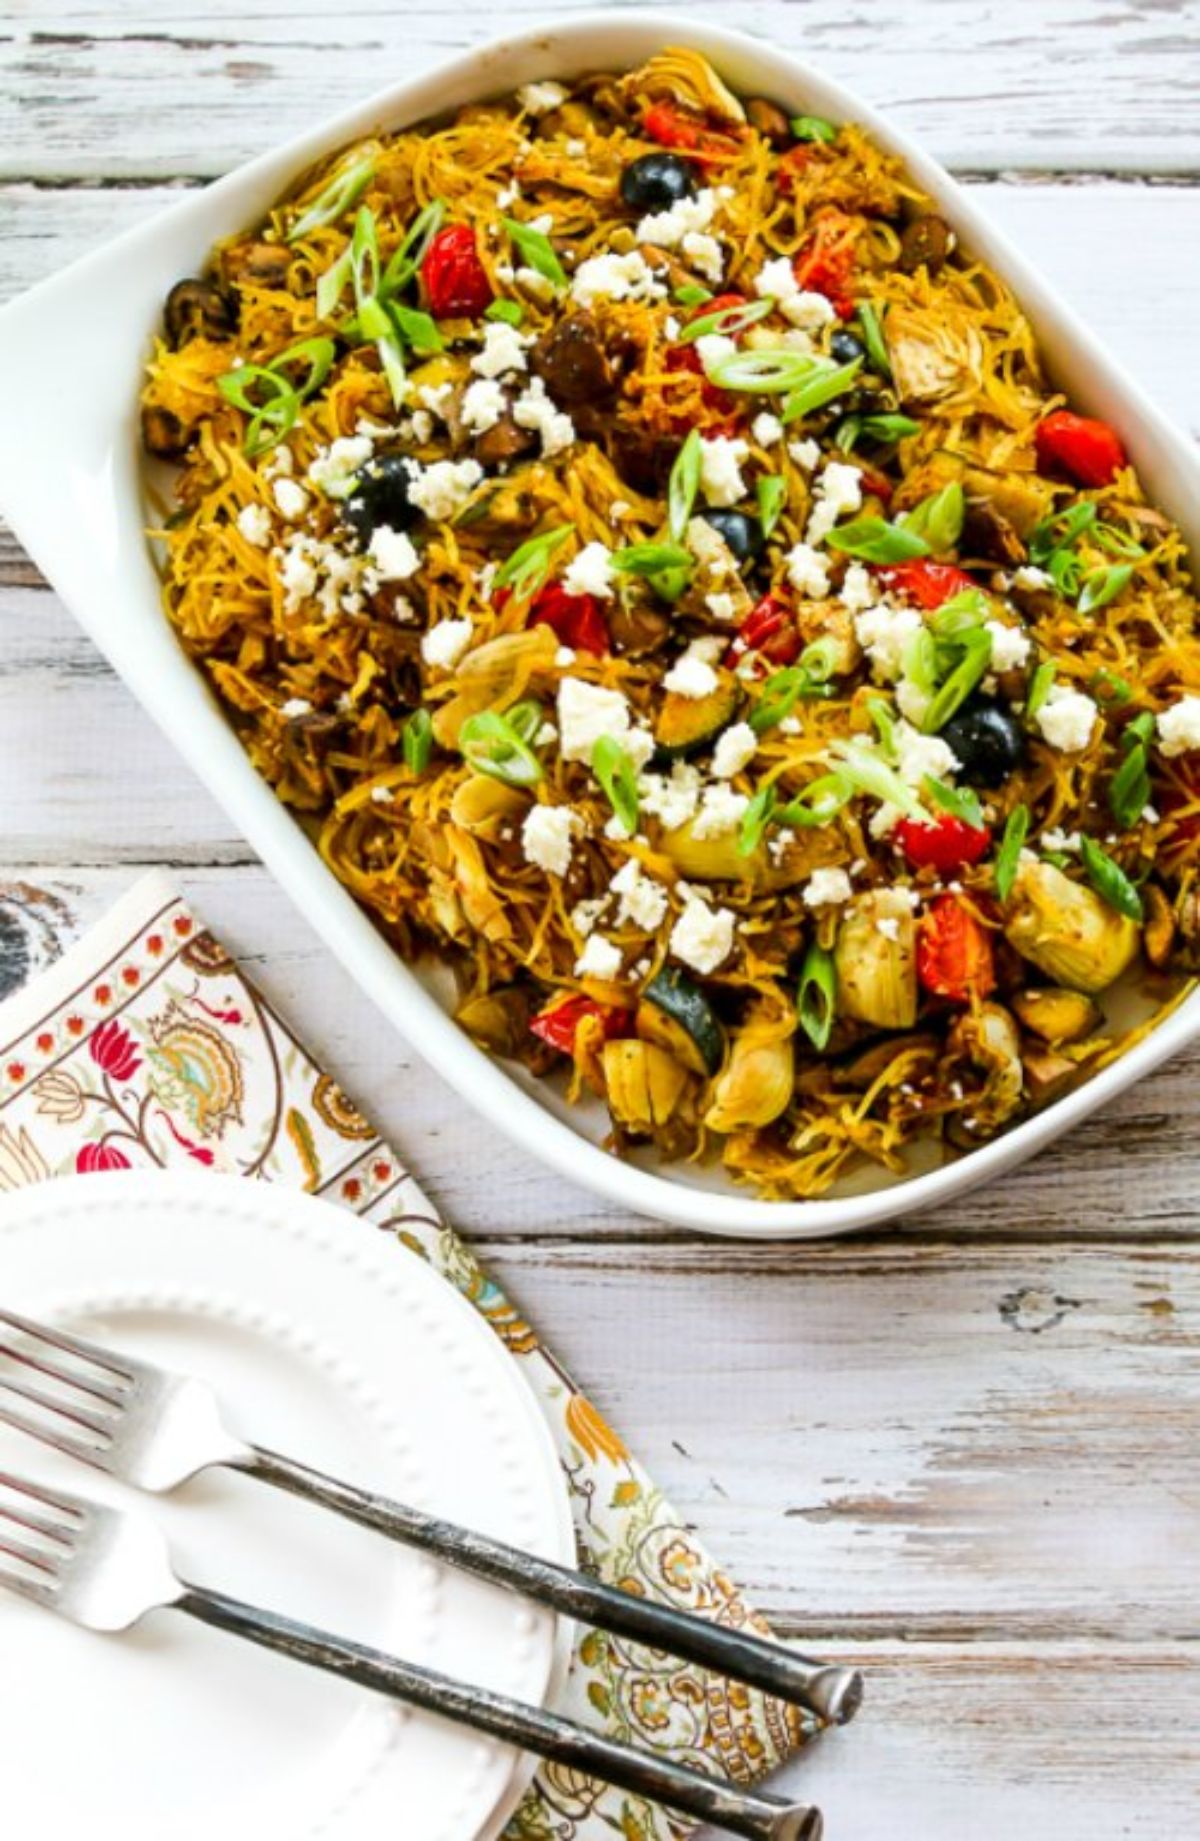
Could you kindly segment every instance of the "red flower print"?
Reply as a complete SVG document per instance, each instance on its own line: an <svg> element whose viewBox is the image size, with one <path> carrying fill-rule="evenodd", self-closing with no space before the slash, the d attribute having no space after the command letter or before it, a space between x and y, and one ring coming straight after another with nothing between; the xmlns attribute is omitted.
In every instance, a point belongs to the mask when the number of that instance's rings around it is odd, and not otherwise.
<svg viewBox="0 0 1200 1841"><path fill-rule="evenodd" d="M77 1154L75 1167L78 1173L105 1172L131 1168L130 1162L119 1149L104 1143L87 1143L82 1146Z"/></svg>
<svg viewBox="0 0 1200 1841"><path fill-rule="evenodd" d="M41 1054L48 1054L54 1045L54 1038L52 1034L44 1031L37 1036L36 1041L36 1046Z"/></svg>
<svg viewBox="0 0 1200 1841"><path fill-rule="evenodd" d="M361 1184L356 1178L349 1178L342 1184L342 1192L346 1199L353 1202L358 1199L361 1193Z"/></svg>
<svg viewBox="0 0 1200 1841"><path fill-rule="evenodd" d="M95 1031L88 1046L93 1059L104 1072L119 1081L129 1081L142 1064L132 1037L115 1019L111 1019Z"/></svg>
<svg viewBox="0 0 1200 1841"><path fill-rule="evenodd" d="M164 947L164 941L160 934L155 933L147 937L146 944L147 951L153 956L160 956Z"/></svg>
<svg viewBox="0 0 1200 1841"><path fill-rule="evenodd" d="M213 1151L192 1141L178 1130L168 1115L160 1110L158 1115L178 1145L186 1151L196 1161L208 1167L212 1166L215 1160Z"/></svg>
<svg viewBox="0 0 1200 1841"><path fill-rule="evenodd" d="M140 980L140 974L136 967L128 966L122 970L122 979L126 986L131 988L136 987Z"/></svg>
<svg viewBox="0 0 1200 1841"><path fill-rule="evenodd" d="M23 1081L27 1071L25 1065L17 1060L9 1064L6 1070L9 1080L16 1084Z"/></svg>
<svg viewBox="0 0 1200 1841"><path fill-rule="evenodd" d="M391 1174L391 1166L386 1162L376 1162L373 1166L373 1174L377 1182L382 1183L388 1180Z"/></svg>
<svg viewBox="0 0 1200 1841"><path fill-rule="evenodd" d="M95 987L94 996L97 1003L103 1006L107 1005L112 1001L112 987L105 982Z"/></svg>
<svg viewBox="0 0 1200 1841"><path fill-rule="evenodd" d="M181 915L176 917L173 923L173 929L178 937L185 938L191 933L193 926L192 920L187 915Z"/></svg>
<svg viewBox="0 0 1200 1841"><path fill-rule="evenodd" d="M74 1037L78 1038L83 1032L85 1026L83 1018L77 1015L73 1015L67 1018L67 1030Z"/></svg>

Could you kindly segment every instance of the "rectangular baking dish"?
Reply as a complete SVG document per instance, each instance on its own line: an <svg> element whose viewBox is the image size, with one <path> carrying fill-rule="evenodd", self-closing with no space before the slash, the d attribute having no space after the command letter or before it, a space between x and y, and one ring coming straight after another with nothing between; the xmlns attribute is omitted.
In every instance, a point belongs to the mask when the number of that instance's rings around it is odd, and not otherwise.
<svg viewBox="0 0 1200 1841"><path fill-rule="evenodd" d="M1200 536L1200 459L985 215L934 161L854 95L774 45L682 16L618 11L588 14L486 44L413 81L400 82L238 170L39 286L0 313L0 501L21 541L78 619L381 1012L468 1101L532 1155L619 1206L713 1233L770 1238L826 1237L934 1205L1014 1167L1174 1053L1200 1029L1200 993L1195 994L1128 1054L1062 1099L988 1145L932 1167L898 1180L868 1170L817 1202L757 1202L716 1173L617 1160L601 1149L604 1115L567 1109L560 1095L489 1059L453 1024L443 979L419 975L394 953L252 768L231 728L175 640L160 608L159 582L149 548L136 412L142 366L169 285L200 267L215 240L254 221L304 168L328 152L379 127L394 128L537 79L632 67L666 44L686 44L705 54L736 91L769 95L790 110L858 121L904 161L968 246L1008 280L1032 317L1052 376L1087 409L1117 424L1152 496L1175 517L1194 551Z"/></svg>

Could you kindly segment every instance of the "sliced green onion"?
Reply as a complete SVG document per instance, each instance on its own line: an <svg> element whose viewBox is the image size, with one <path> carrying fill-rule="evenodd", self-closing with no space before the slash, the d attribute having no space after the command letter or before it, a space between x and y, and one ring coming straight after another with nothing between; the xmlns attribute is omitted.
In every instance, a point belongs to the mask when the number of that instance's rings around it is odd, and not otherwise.
<svg viewBox="0 0 1200 1841"><path fill-rule="evenodd" d="M755 394L787 394L798 389L817 369L828 369L828 363L810 354L785 349L773 349L741 351L718 360L706 369L708 379L721 388Z"/></svg>
<svg viewBox="0 0 1200 1841"><path fill-rule="evenodd" d="M316 336L289 347L266 366L244 365L217 378L217 386L224 399L251 417L243 446L247 455L254 458L281 440L295 424L301 404L323 383L333 363L336 351L334 340ZM309 366L307 376L298 385L282 374L285 366L305 363Z"/></svg>
<svg viewBox="0 0 1200 1841"><path fill-rule="evenodd" d="M1090 571L1084 576L1078 602L1079 611L1086 614L1106 606L1124 590L1134 573L1134 564L1122 563Z"/></svg>
<svg viewBox="0 0 1200 1841"><path fill-rule="evenodd" d="M906 527L890 523L878 517L867 516L853 520L832 530L826 539L828 547L860 559L880 564L895 563L928 555L929 547L924 538Z"/></svg>
<svg viewBox="0 0 1200 1841"><path fill-rule="evenodd" d="M576 533L574 524L567 524L539 534L529 539L512 552L498 570L493 580L493 589L511 589L517 596L528 596L534 594L544 581L554 555L564 542Z"/></svg>
<svg viewBox="0 0 1200 1841"><path fill-rule="evenodd" d="M798 661L800 667L816 685L825 685L835 672L840 654L838 642L829 634L806 645Z"/></svg>
<svg viewBox="0 0 1200 1841"><path fill-rule="evenodd" d="M1156 717L1149 711L1144 711L1126 725L1121 738L1123 746L1130 746L1135 741L1145 746L1149 746L1154 737L1156 726Z"/></svg>
<svg viewBox="0 0 1200 1841"><path fill-rule="evenodd" d="M374 174L378 157L378 148L374 148L336 174L293 224L287 234L286 241L291 244L311 231L334 222L356 203L369 184Z"/></svg>
<svg viewBox="0 0 1200 1841"><path fill-rule="evenodd" d="M521 302L505 299L498 299L493 301L485 311L484 318L489 321L506 323L513 326L519 326L525 318L525 310Z"/></svg>
<svg viewBox="0 0 1200 1841"><path fill-rule="evenodd" d="M591 758L592 771L602 787L615 814L630 836L636 831L639 809L639 801L636 771L628 753L610 736L605 735L598 738L593 747Z"/></svg>
<svg viewBox="0 0 1200 1841"><path fill-rule="evenodd" d="M922 783L924 793L939 808L973 829L981 829L985 823L978 795L970 788L953 788L927 774Z"/></svg>
<svg viewBox="0 0 1200 1841"><path fill-rule="evenodd" d="M986 674L991 661L993 646L992 636L985 629L963 636L961 659L934 695L921 724L922 733L937 734Z"/></svg>
<svg viewBox="0 0 1200 1841"><path fill-rule="evenodd" d="M833 956L814 940L809 946L801 969L797 1000L797 1012L800 1025L816 1049L821 1052L827 1047L835 1018L836 996L836 972Z"/></svg>
<svg viewBox="0 0 1200 1841"><path fill-rule="evenodd" d="M994 869L994 882L997 895L1001 901L1006 902L1011 892L1020 856L1029 830L1031 816L1027 804L1018 804L1008 816Z"/></svg>
<svg viewBox="0 0 1200 1841"><path fill-rule="evenodd" d="M616 572L636 575L646 579L653 590L664 600L671 602L677 601L689 584L696 561L690 551L678 544L648 542L624 547L611 555L611 566Z"/></svg>
<svg viewBox="0 0 1200 1841"><path fill-rule="evenodd" d="M762 735L786 719L799 700L820 698L829 694L822 683L817 682L801 663L782 669L768 677L764 684L759 698L747 719L756 734Z"/></svg>
<svg viewBox="0 0 1200 1841"><path fill-rule="evenodd" d="M988 602L982 590L973 588L961 591L943 603L931 616L930 627L940 640L957 640L968 632L979 628L988 609Z"/></svg>
<svg viewBox="0 0 1200 1841"><path fill-rule="evenodd" d="M776 788L773 783L766 783L751 798L742 817L736 853L741 856L750 856L759 848L765 831L773 816L777 800Z"/></svg>
<svg viewBox="0 0 1200 1841"><path fill-rule="evenodd" d="M843 365L816 373L797 389L788 394L781 411L781 420L786 424L810 414L849 389L861 368L862 360L857 358Z"/></svg>
<svg viewBox="0 0 1200 1841"><path fill-rule="evenodd" d="M464 758L474 770L511 786L524 787L535 785L544 776L541 762L510 722L494 711L484 711L467 718L459 731L459 747Z"/></svg>
<svg viewBox="0 0 1200 1841"><path fill-rule="evenodd" d="M1080 837L1080 851L1085 871L1089 881L1098 894L1119 912L1136 921L1142 920L1144 912L1141 897L1136 887L1120 866L1087 835Z"/></svg>
<svg viewBox="0 0 1200 1841"><path fill-rule="evenodd" d="M701 305L714 298L713 291L698 284L689 283L674 289L672 296L673 301L686 307Z"/></svg>
<svg viewBox="0 0 1200 1841"><path fill-rule="evenodd" d="M900 413L886 413L864 417L861 430L867 438L883 443L890 443L919 432L921 425L910 417Z"/></svg>
<svg viewBox="0 0 1200 1841"><path fill-rule="evenodd" d="M682 445L671 470L668 489L668 527L674 544L682 544L699 488L704 452L702 439L698 431L693 428Z"/></svg>
<svg viewBox="0 0 1200 1841"><path fill-rule="evenodd" d="M394 406L399 409L405 404L408 392L408 380L402 347L394 334L389 333L376 339L376 348L384 375L387 381Z"/></svg>
<svg viewBox="0 0 1200 1841"><path fill-rule="evenodd" d="M1042 707L1055 681L1056 671L1053 661L1045 660L1037 667L1031 679L1024 712L1027 719L1032 719Z"/></svg>
<svg viewBox="0 0 1200 1841"><path fill-rule="evenodd" d="M1055 551L1070 547L1082 533L1097 520L1097 507L1093 501L1082 500L1064 510L1051 515L1036 526L1030 537L1030 560L1036 565L1045 565Z"/></svg>
<svg viewBox="0 0 1200 1841"><path fill-rule="evenodd" d="M318 279L316 291L316 306L318 317L323 320L328 320L336 309L352 272L350 248L349 244L341 255Z"/></svg>
<svg viewBox="0 0 1200 1841"><path fill-rule="evenodd" d="M447 211L446 201L436 198L420 211L384 270L381 287L385 296L392 296L400 291L411 282L421 265L430 243L441 227Z"/></svg>
<svg viewBox="0 0 1200 1841"><path fill-rule="evenodd" d="M444 350L444 342L435 322L429 314L399 302L389 303L388 311L397 330L406 343L419 356L435 354Z"/></svg>
<svg viewBox="0 0 1200 1841"><path fill-rule="evenodd" d="M1098 523L1093 528L1093 539L1097 545L1112 554L1128 558L1139 559L1145 556L1146 552L1144 547L1126 533L1111 525Z"/></svg>
<svg viewBox="0 0 1200 1841"><path fill-rule="evenodd" d="M380 276L380 264L377 223L373 211L365 206L358 209L349 250L351 271L357 309L360 317L366 304L374 301L378 292ZM368 332L366 336L377 337L382 335Z"/></svg>
<svg viewBox="0 0 1200 1841"><path fill-rule="evenodd" d="M764 538L770 537L781 517L787 499L787 483L781 476L761 475L756 482L756 496L759 512L759 516Z"/></svg>
<svg viewBox="0 0 1200 1841"><path fill-rule="evenodd" d="M774 815L778 823L791 827L810 828L824 826L853 798L855 789L848 776L840 771L835 771L811 782L786 804L777 807Z"/></svg>
<svg viewBox="0 0 1200 1841"><path fill-rule="evenodd" d="M865 420L861 415L853 414L844 418L839 424L833 438L835 447L843 453L851 453L864 430Z"/></svg>
<svg viewBox="0 0 1200 1841"><path fill-rule="evenodd" d="M916 686L917 690L930 697L938 686L938 648L933 634L929 627L923 625L915 630L902 648L901 660L904 677Z"/></svg>
<svg viewBox="0 0 1200 1841"><path fill-rule="evenodd" d="M894 710L882 696L873 696L867 700L866 709L878 736L880 749L886 761L891 765L895 765L898 758L898 721Z"/></svg>
<svg viewBox="0 0 1200 1841"><path fill-rule="evenodd" d="M826 119L813 115L803 114L790 118L790 127L795 138L803 142L813 142L832 143L836 138L838 131L837 126Z"/></svg>
<svg viewBox="0 0 1200 1841"><path fill-rule="evenodd" d="M952 481L943 488L922 501L908 513L902 514L904 528L917 533L925 539L931 551L940 554L953 548L961 535L965 518L965 494L960 482Z"/></svg>
<svg viewBox="0 0 1200 1841"><path fill-rule="evenodd" d="M1127 703L1133 697L1133 687L1123 676L1102 668L1094 674L1089 683L1089 689L1102 701L1117 705Z"/></svg>
<svg viewBox="0 0 1200 1841"><path fill-rule="evenodd" d="M509 707L505 713L506 719L525 743L533 744L544 720L544 711L541 705L533 699L525 699Z"/></svg>
<svg viewBox="0 0 1200 1841"><path fill-rule="evenodd" d="M549 239L544 232L509 217L502 217L502 222L515 248L525 263L551 282L556 289L563 290L568 286L568 277Z"/></svg>
<svg viewBox="0 0 1200 1841"><path fill-rule="evenodd" d="M857 317L870 360L874 369L886 379L891 379L892 373L888 349L878 310L870 303L863 301L858 304Z"/></svg>
<svg viewBox="0 0 1200 1841"><path fill-rule="evenodd" d="M711 334L722 334L730 336L755 324L771 313L778 303L774 297L765 297L757 300L739 303L696 318L681 330L677 343L685 344Z"/></svg>
<svg viewBox="0 0 1200 1841"><path fill-rule="evenodd" d="M415 775L421 775L427 767L431 758L433 745L433 730L431 717L425 708L419 708L410 715L404 724L401 737L403 758L406 765Z"/></svg>
<svg viewBox="0 0 1200 1841"><path fill-rule="evenodd" d="M1140 818L1150 798L1151 785L1147 767L1147 755L1145 747L1139 743L1131 747L1114 775L1109 787L1109 805L1118 827L1123 830L1131 828Z"/></svg>
<svg viewBox="0 0 1200 1841"><path fill-rule="evenodd" d="M861 742L835 743L833 750L839 776L845 779L855 791L869 794L882 802L896 806L904 815L920 819L925 815L916 794L878 754Z"/></svg>

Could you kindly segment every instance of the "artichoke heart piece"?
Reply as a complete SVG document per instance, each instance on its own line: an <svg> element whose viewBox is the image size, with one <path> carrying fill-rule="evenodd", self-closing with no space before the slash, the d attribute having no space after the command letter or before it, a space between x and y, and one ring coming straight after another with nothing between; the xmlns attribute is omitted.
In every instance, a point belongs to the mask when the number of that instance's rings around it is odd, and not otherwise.
<svg viewBox="0 0 1200 1841"><path fill-rule="evenodd" d="M838 1015L882 1028L911 1029L917 1014L916 922L906 893L896 889L878 889L859 895L845 910L834 945Z"/></svg>
<svg viewBox="0 0 1200 1841"><path fill-rule="evenodd" d="M734 1040L728 1062L716 1080L704 1122L711 1129L725 1134L742 1127L765 1126L779 1117L789 1104L794 1090L795 1070L792 1037L795 1027L794 1014L775 1005L763 1006L754 1012Z"/></svg>
<svg viewBox="0 0 1200 1841"><path fill-rule="evenodd" d="M1053 865L1031 859L1020 862L1003 931L1014 948L1055 982L1077 992L1093 994L1108 988L1128 967L1138 952L1141 933L1136 922L1112 908L1092 889L1075 882Z"/></svg>
<svg viewBox="0 0 1200 1841"><path fill-rule="evenodd" d="M667 1124L684 1094L690 1080L687 1072L674 1058L656 1045L636 1038L606 1041L601 1055L607 1101L615 1120L632 1131L645 1133Z"/></svg>
<svg viewBox="0 0 1200 1841"><path fill-rule="evenodd" d="M1017 994L1012 1001L1014 1011L1023 1027L1052 1046L1078 1041L1098 1028L1103 1020L1103 1012L1090 996L1083 992L1055 987L1036 989L1028 989Z"/></svg>

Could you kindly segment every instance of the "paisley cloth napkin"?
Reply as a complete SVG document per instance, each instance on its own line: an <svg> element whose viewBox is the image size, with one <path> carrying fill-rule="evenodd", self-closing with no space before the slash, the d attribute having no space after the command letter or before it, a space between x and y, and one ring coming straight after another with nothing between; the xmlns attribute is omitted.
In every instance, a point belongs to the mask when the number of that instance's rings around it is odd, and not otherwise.
<svg viewBox="0 0 1200 1841"><path fill-rule="evenodd" d="M197 1166L290 1185L336 1203L433 1265L468 1297L519 1362L552 1427L569 1489L582 1564L612 1582L736 1626L764 1626L605 1422L414 1182L400 1158L310 1055L164 878L152 874L129 892L97 927L30 985L0 1005L0 1192L69 1172ZM766 1773L816 1730L792 1709L697 1669L594 1632L582 1633L562 1710L623 1740L660 1748L679 1760L746 1783ZM544 1766L506 1832L508 1841L670 1841L686 1830L665 1812L557 1766Z"/></svg>

